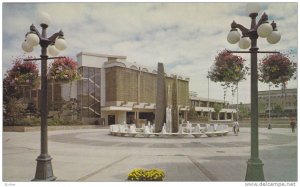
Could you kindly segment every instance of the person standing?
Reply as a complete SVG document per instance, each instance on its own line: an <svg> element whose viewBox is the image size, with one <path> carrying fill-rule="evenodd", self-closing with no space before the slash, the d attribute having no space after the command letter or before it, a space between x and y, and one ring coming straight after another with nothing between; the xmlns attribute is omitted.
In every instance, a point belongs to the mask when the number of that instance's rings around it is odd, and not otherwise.
<svg viewBox="0 0 300 187"><path fill-rule="evenodd" d="M294 118L291 118L291 122L290 124L293 134L295 131L296 123Z"/></svg>
<svg viewBox="0 0 300 187"><path fill-rule="evenodd" d="M237 120L233 123L233 130L235 135L238 136L239 128L239 124Z"/></svg>

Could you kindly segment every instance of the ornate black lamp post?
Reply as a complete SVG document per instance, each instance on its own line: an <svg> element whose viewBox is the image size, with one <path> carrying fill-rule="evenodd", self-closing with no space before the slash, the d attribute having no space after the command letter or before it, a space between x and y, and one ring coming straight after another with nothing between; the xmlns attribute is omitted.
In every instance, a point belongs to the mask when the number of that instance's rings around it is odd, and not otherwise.
<svg viewBox="0 0 300 187"><path fill-rule="evenodd" d="M25 41L22 43L22 47L25 52L33 52L33 47L39 44L41 47L41 52L40 59L33 59L36 60L41 60L41 152L37 159L37 164L35 176L34 181L52 181L56 179L56 178L53 174L52 166L51 162L52 158L48 153L48 147L47 118L48 112L47 89L47 59L49 59L47 53L52 56L56 56L58 53L58 49L63 51L66 47L66 43L63 38L64 32L60 31L52 35L51 37L47 38L46 30L49 25L50 20L48 14L44 13L43 12L40 25L42 28L42 33L39 32L34 25L30 25L30 32L27 33ZM58 57L54 57L50 59L57 58ZM28 60L33 60L32 58Z"/></svg>
<svg viewBox="0 0 300 187"><path fill-rule="evenodd" d="M268 16L264 13L256 24L256 19L258 15L260 8L257 3L247 3L247 10L251 19L251 25L250 29L247 28L233 21L231 25L231 30L227 38L228 42L234 44L239 42L239 48L246 49L250 47L250 51L230 51L236 53L251 53L251 154L250 158L247 163L247 170L245 180L248 181L264 181L263 162L259 159L258 138L258 84L257 61L257 53L275 53L277 52L258 51L257 42L258 37L266 38L269 43L273 44L277 43L280 39L280 35L277 31L276 27L276 23L273 21L270 25L268 22ZM240 37L240 34L237 29L239 29L242 33L242 37Z"/></svg>
<svg viewBox="0 0 300 187"><path fill-rule="evenodd" d="M271 122L271 107L270 103L271 105L271 100L270 93L271 83L270 82L268 83L269 85L268 100L268 129L272 129Z"/></svg>

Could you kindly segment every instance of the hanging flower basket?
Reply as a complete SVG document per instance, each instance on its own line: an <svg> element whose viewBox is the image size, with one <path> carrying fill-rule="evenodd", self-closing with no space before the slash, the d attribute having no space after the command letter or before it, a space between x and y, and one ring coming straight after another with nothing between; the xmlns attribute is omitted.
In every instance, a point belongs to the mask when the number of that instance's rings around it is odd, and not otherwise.
<svg viewBox="0 0 300 187"><path fill-rule="evenodd" d="M78 74L77 67L77 63L72 59L68 57L66 58L64 58L56 59L52 64L49 71L48 77L56 82L61 82L65 83L73 81L80 79L81 76Z"/></svg>
<svg viewBox="0 0 300 187"><path fill-rule="evenodd" d="M221 82L223 86L228 87L231 85L236 85L237 83L245 78L248 72L249 68L244 65L245 59L239 56L234 55L226 50L224 50L219 53L218 54L215 58L214 64L208 74L208 78L215 82Z"/></svg>
<svg viewBox="0 0 300 187"><path fill-rule="evenodd" d="M269 55L262 59L259 65L259 69L260 73L259 79L261 82L270 83L270 82L277 86L280 84L284 84L292 78L297 70L297 65L288 58L288 56L280 53L276 53L276 54Z"/></svg>
<svg viewBox="0 0 300 187"><path fill-rule="evenodd" d="M37 82L38 76L39 70L38 72L37 66L34 62L30 61L23 61L23 59L22 58L18 58L14 61L14 65L12 69L8 72L8 76L11 81L12 84L19 85L29 85L35 85ZM32 58L30 57L29 57L27 58Z"/></svg>

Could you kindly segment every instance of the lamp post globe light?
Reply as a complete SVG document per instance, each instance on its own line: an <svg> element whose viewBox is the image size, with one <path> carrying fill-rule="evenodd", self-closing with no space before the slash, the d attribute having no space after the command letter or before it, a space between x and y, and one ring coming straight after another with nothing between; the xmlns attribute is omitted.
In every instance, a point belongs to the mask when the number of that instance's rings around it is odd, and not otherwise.
<svg viewBox="0 0 300 187"><path fill-rule="evenodd" d="M33 181L52 181L57 179L53 174L52 166L51 162L52 158L48 153L48 141L47 118L48 112L47 89L47 59L49 59L48 55L53 56L53 58L59 58L54 56L58 56L59 50L66 49L66 43L63 38L64 32L60 31L47 38L46 30L50 23L50 16L44 12L39 14L40 24L42 28L42 33L39 32L33 24L30 27L30 31L26 35L25 40L22 44L22 49L26 52L32 52L35 46L40 45L41 49L41 53L40 57L41 63L41 110L40 108L41 116L41 150L40 154L37 158L37 164L35 176Z"/></svg>
<svg viewBox="0 0 300 187"><path fill-rule="evenodd" d="M231 30L227 37L228 42L232 44L238 43L239 47L243 49L248 49L250 46L249 52L245 52L251 54L250 59L251 57L251 153L250 158L247 162L247 168L245 180L248 181L264 181L263 162L259 159L258 136L258 84L257 61L257 53L269 53L265 52L258 51L257 40L259 37L264 38L271 44L277 43L280 39L280 35L277 30L276 25L274 21L270 24L268 22L268 17L266 13L261 16L258 22L256 22L256 19L260 10L259 4L255 3L248 3L246 7L248 15L251 19L251 25L250 29L247 28L240 24L237 24L234 20L231 25ZM238 29L242 32L242 36L239 41L237 38L239 34L237 33Z"/></svg>

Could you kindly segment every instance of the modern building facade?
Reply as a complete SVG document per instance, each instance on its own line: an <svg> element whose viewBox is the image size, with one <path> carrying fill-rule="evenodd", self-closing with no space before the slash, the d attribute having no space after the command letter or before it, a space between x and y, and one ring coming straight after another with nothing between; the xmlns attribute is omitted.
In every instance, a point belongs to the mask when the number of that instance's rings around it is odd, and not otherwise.
<svg viewBox="0 0 300 187"><path fill-rule="evenodd" d="M220 100L207 98L198 97L196 93L195 92L191 92L190 95L190 104L191 108L193 107L198 114L199 116L203 116L208 117L209 120L232 120L234 119L234 115L236 115L236 109L229 108L229 103L227 102L224 103L224 100ZM219 113L216 113L215 109L215 105L219 105L219 106L221 109Z"/></svg>
<svg viewBox="0 0 300 187"><path fill-rule="evenodd" d="M84 121L90 122L99 120L101 117L101 124L112 124L123 123L125 122L129 124L134 123L138 124L150 122L153 123L155 116L157 71L154 69L126 61L126 56L106 55L82 52L77 55L77 60L79 64L79 70L82 75L82 79L77 82L77 99L79 108L80 118ZM179 109L181 118L186 119L189 108L189 78L183 76L177 75L178 87L178 97ZM166 74L166 85L167 105L170 106L172 99L172 87L175 75L171 74Z"/></svg>

